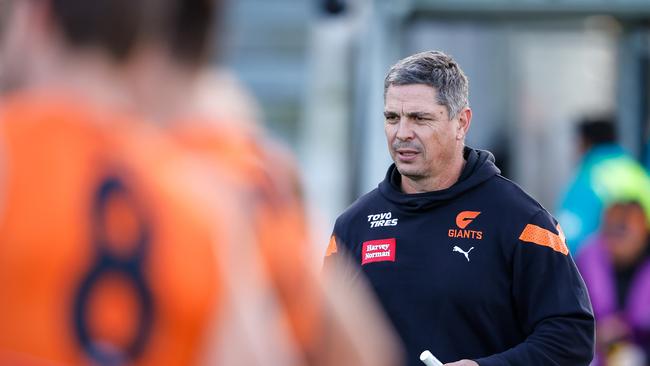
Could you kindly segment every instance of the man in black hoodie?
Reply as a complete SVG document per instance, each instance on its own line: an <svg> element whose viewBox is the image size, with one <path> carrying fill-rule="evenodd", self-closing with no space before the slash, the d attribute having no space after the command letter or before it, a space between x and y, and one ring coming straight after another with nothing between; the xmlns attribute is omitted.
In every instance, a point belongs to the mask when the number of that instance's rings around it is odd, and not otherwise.
<svg viewBox="0 0 650 366"><path fill-rule="evenodd" d="M405 58L391 68L385 80L385 130L389 151L394 161L378 188L360 198L337 219L325 259L325 270L348 257L354 263L345 280L356 281L360 275L368 280L399 335L406 351L408 365L421 365L418 355L428 349L448 366L537 365L588 365L593 358L594 322L590 301L583 281L568 251L563 233L557 221L537 202L515 184L501 176L491 153L466 147L463 143L471 122L472 112L468 104L468 80L456 62L444 53L428 51Z"/></svg>

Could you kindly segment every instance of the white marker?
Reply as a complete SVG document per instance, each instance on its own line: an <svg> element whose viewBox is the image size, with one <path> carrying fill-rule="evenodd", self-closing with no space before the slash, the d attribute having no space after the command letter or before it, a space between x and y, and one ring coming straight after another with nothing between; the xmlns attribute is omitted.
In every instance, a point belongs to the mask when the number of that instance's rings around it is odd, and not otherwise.
<svg viewBox="0 0 650 366"><path fill-rule="evenodd" d="M428 366L443 366L443 365L429 350L425 350L425 351L421 353L420 358L421 361Z"/></svg>

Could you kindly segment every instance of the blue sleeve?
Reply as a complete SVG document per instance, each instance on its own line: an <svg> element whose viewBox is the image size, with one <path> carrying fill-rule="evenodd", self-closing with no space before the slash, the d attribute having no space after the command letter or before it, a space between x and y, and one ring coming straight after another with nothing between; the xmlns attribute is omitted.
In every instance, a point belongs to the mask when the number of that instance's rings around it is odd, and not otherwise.
<svg viewBox="0 0 650 366"><path fill-rule="evenodd" d="M560 366L569 365L576 366L589 365L593 357L594 347L594 318L586 287L567 249L565 238L559 225L545 210L540 210L517 234L512 260L512 270L513 276L512 297L517 317L524 333L528 335L523 342L502 353L475 360L480 366L512 365L543 366L556 365Z"/></svg>

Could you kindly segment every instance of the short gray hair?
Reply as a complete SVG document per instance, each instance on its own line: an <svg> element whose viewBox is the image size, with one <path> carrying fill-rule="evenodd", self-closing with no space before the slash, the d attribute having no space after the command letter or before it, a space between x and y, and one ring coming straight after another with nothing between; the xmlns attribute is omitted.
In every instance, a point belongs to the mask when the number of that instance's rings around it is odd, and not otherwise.
<svg viewBox="0 0 650 366"><path fill-rule="evenodd" d="M400 85L423 84L435 88L437 92L437 102L447 108L450 118L454 118L460 113L462 109L468 106L468 79L456 61L451 57L439 51L426 51L409 56L401 60L391 67L385 79L384 86L384 98L390 85Z"/></svg>

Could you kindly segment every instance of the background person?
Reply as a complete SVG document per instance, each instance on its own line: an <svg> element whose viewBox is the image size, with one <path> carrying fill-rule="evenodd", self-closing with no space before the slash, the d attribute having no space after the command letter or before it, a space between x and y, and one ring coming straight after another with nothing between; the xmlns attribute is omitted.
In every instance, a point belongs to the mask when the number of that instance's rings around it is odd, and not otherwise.
<svg viewBox="0 0 650 366"><path fill-rule="evenodd" d="M610 118L603 117L592 119L585 119L577 127L578 141L578 147L581 157L579 166L573 179L566 188L558 206L558 218L564 229L569 248L574 255L579 252L588 236L596 232L599 226L604 209L612 202L619 200L637 200L645 211L648 218L650 211L650 179L642 166L625 151L617 142L616 128L614 122Z"/></svg>
<svg viewBox="0 0 650 366"><path fill-rule="evenodd" d="M576 261L587 285L593 306L597 329L596 333L598 358L597 365L645 365L650 358L650 316L647 310L647 305L650 301L650 239L646 217L640 203L633 202L614 202L605 210L602 225L597 234L588 241L578 256Z"/></svg>

